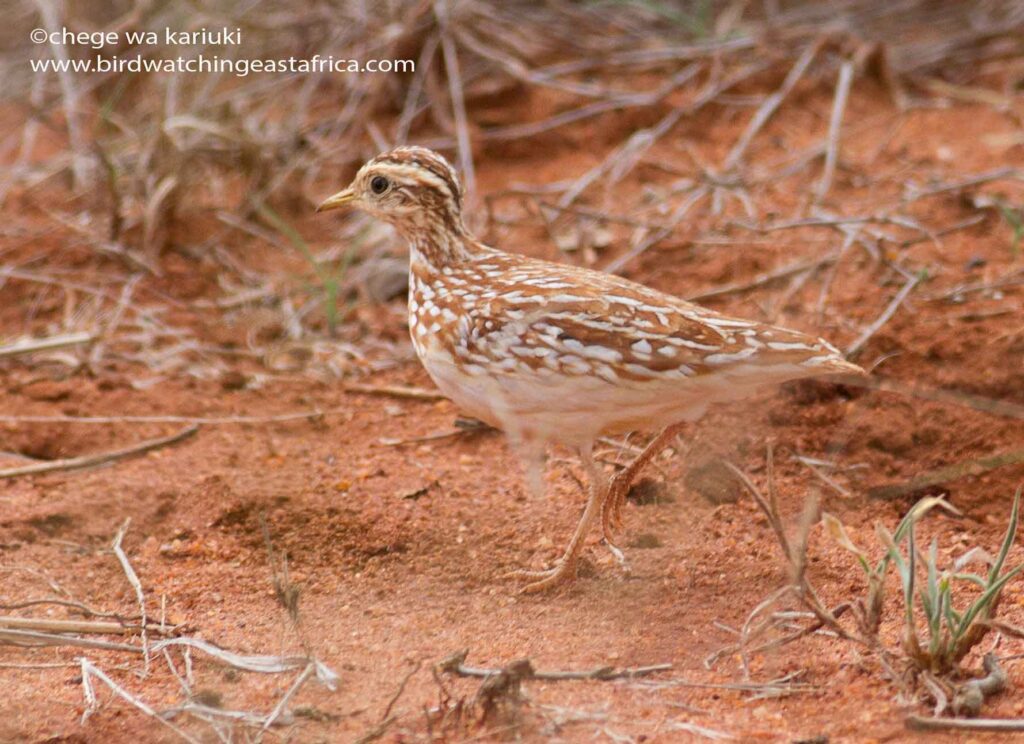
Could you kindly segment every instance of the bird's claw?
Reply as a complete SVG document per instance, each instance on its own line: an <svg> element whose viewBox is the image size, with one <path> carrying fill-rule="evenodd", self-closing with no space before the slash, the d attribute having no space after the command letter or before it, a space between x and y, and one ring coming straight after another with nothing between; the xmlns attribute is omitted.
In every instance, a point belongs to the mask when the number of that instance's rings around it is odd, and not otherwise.
<svg viewBox="0 0 1024 744"><path fill-rule="evenodd" d="M609 540L606 533L604 541L607 547L625 574L632 574L632 569L623 551L611 540Z"/></svg>
<svg viewBox="0 0 1024 744"><path fill-rule="evenodd" d="M576 579L576 560L568 560L564 558L559 560L556 565L549 569L539 571L517 570L505 574L503 578L526 579L534 580L520 588L519 592L523 594L546 591Z"/></svg>

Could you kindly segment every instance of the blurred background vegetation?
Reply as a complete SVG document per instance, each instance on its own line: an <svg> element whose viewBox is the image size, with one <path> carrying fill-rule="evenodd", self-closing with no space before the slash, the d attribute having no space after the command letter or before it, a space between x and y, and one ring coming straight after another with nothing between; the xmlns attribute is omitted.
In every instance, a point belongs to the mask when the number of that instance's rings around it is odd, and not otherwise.
<svg viewBox="0 0 1024 744"><path fill-rule="evenodd" d="M1020 54L1024 45L1024 8L1021 3L839 0L828 2L745 1L441 2L264 2L15 0L8 4L0 37L0 205L9 216L0 243L8 302L7 333L34 335L85 329L95 334L125 313L142 326L125 354L154 368L183 367L198 374L217 363L195 359L207 342L191 339L189 322L164 304L136 314L139 298L155 293L216 311L218 319L242 308L265 310L249 318L248 351L286 369L296 362L288 345L270 347L260 340L338 337L366 304L397 296L404 287L402 256L385 229L362 220L307 222L314 204L345 182L364 159L394 144L414 142L443 150L461 167L484 236L532 226L564 255L621 272L632 258L667 238L708 239L732 218L755 222L781 209L760 187L783 178L815 199L788 206L792 218L810 217L832 183L827 141L750 166L746 160L750 143L797 83L833 88L844 79L867 78L898 106L940 105L936 99L997 99L1013 92L1024 73L1011 65L999 91L969 87L979 74ZM193 57L202 54L232 58L414 59L415 72L366 74L178 73L99 74L32 72L31 59L104 56ZM753 118L716 167L692 158L690 167L662 163L661 183L622 190L631 172L685 121L735 120L737 116ZM529 179L518 191L492 175L485 190L478 187L479 164L541 163L547 154L587 165L581 177ZM124 30L185 30L240 28L242 44L217 47L128 46ZM30 43L30 29L120 32L121 44L102 49ZM54 271L89 280L88 301L71 311ZM332 345L327 365L342 371L362 352ZM1003 216L1019 233L1015 204L999 204ZM10 304L36 309L15 316ZM294 260L270 259L267 247Z"/></svg>

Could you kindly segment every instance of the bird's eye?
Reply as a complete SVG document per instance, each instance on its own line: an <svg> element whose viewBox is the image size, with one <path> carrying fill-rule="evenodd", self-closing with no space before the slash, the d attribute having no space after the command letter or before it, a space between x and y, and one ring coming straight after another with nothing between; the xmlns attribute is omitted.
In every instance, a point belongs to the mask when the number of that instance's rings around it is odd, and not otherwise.
<svg viewBox="0 0 1024 744"><path fill-rule="evenodd" d="M370 182L370 187L374 194L383 194L389 187L389 182L387 178L378 175L372 178Z"/></svg>

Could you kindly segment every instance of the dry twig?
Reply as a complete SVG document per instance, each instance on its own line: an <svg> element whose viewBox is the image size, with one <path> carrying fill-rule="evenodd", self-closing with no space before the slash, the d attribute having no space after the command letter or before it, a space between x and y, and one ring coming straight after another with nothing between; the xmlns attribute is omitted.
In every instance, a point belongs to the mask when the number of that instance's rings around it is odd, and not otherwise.
<svg viewBox="0 0 1024 744"><path fill-rule="evenodd" d="M142 630L142 625L107 621L88 621L25 617L5 616L0 616L0 628L31 630L37 630L54 633L117 634L133 634ZM174 633L176 629L174 626L161 627L157 626L151 626L147 629L151 632L163 635Z"/></svg>
<svg viewBox="0 0 1024 744"><path fill-rule="evenodd" d="M44 351L50 351L89 343L95 339L94 334L86 332L77 332L37 339L25 339L9 344L0 346L0 359Z"/></svg>
<svg viewBox="0 0 1024 744"><path fill-rule="evenodd" d="M984 457L958 462L917 476L903 483L891 484L868 489L867 496L877 499L894 499L971 475L979 475L995 469L1024 462L1024 449L1019 449Z"/></svg>
<svg viewBox="0 0 1024 744"><path fill-rule="evenodd" d="M908 278L903 287L874 322L870 324L846 350L844 355L849 358L855 356L864 346L893 316L901 305L921 280L921 276L916 274Z"/></svg>
<svg viewBox="0 0 1024 744"><path fill-rule="evenodd" d="M829 126L828 143L825 155L825 163L821 177L814 189L816 202L822 201L827 194L831 187L838 158L840 132L842 121L854 75L854 64L848 60L841 63Z"/></svg>
<svg viewBox="0 0 1024 744"><path fill-rule="evenodd" d="M604 681L620 679L631 679L670 670L674 667L669 663L629 668L603 667L580 671L535 671L529 661L525 660L530 669L526 670L522 662L513 662L521 672L520 678L553 681L576 680L597 680ZM438 663L437 667L440 671L463 677L489 678L501 674L505 669L467 667L464 663L470 651L464 650L453 654Z"/></svg>
<svg viewBox="0 0 1024 744"><path fill-rule="evenodd" d="M965 719L926 717L915 715L910 715L904 720L908 729L923 731L952 731L975 732L998 732L1002 733L1019 732L1024 732L1024 719Z"/></svg>
<svg viewBox="0 0 1024 744"><path fill-rule="evenodd" d="M77 470L126 458L178 443L194 435L200 427L192 425L172 435L144 441L128 447L96 454L67 458L0 470L0 479L4 479L52 472Z"/></svg>
<svg viewBox="0 0 1024 744"><path fill-rule="evenodd" d="M819 40L805 48L787 75L778 90L766 98L754 115L743 133L725 158L721 170L725 172L731 171L738 166L754 138L775 113L785 98L792 90L803 76L821 48L823 41Z"/></svg>
<svg viewBox="0 0 1024 744"><path fill-rule="evenodd" d="M836 262L839 254L833 253L817 259L803 260L757 276L750 281L722 286L689 296L687 299L695 302L730 294L742 293L768 285L786 278L805 273L811 270L830 265Z"/></svg>
<svg viewBox="0 0 1024 744"><path fill-rule="evenodd" d="M148 639L147 617L145 599L141 583L122 547L122 542L132 518L127 518L116 534L112 544L112 550L136 596L140 611L141 625L140 633L142 645L144 665L143 676L148 675L150 657Z"/></svg>
<svg viewBox="0 0 1024 744"><path fill-rule="evenodd" d="M378 386L353 383L347 383L342 388L348 392L372 395L431 401L444 400L445 396L438 391L412 387L396 386Z"/></svg>

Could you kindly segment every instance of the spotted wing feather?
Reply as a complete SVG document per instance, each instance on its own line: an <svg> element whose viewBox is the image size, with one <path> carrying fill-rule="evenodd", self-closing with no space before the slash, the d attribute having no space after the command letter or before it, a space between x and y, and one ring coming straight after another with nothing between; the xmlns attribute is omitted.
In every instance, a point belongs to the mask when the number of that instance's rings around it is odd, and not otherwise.
<svg viewBox="0 0 1024 744"><path fill-rule="evenodd" d="M455 354L468 364L484 365L508 373L559 373L565 375L595 375L613 383L627 384L674 380L742 367L761 374L775 368L782 377L798 377L801 366L811 373L854 371L829 344L798 332L725 316L618 277L582 269L505 254L487 256L475 270L486 273L492 290L463 305L462 322L453 330Z"/></svg>

